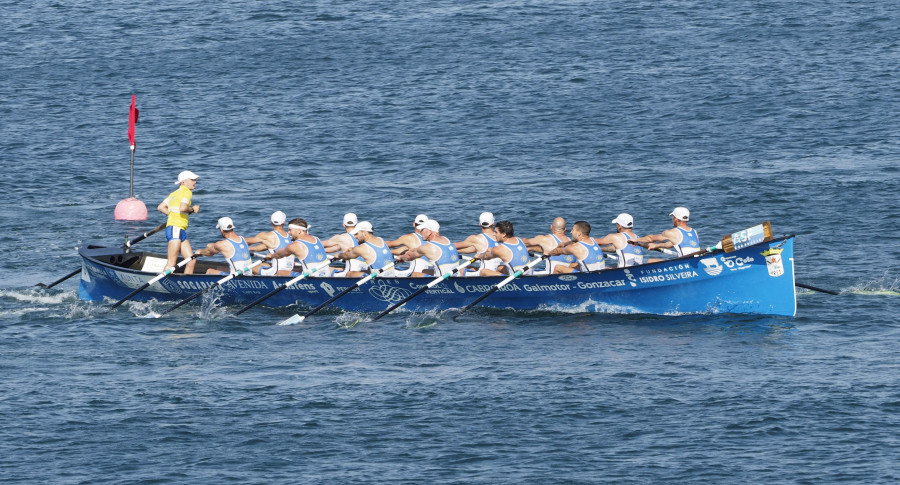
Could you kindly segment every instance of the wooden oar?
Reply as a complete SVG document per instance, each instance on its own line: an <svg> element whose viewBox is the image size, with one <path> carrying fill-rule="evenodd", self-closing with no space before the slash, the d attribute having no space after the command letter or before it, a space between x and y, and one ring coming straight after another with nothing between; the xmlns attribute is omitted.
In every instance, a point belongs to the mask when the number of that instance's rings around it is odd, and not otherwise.
<svg viewBox="0 0 900 485"><path fill-rule="evenodd" d="M393 305L376 316L372 321L375 321L399 307L425 291L433 287L452 276L456 274L464 268L476 261L478 257L471 257L471 258L455 267L450 271L445 273L402 300Z"/></svg>
<svg viewBox="0 0 900 485"><path fill-rule="evenodd" d="M163 223L150 231L146 232L139 236L127 242L121 247L124 249L130 249L130 247L151 235L165 228L167 223ZM81 268L80 268L48 285L43 283L37 283L35 286L41 287L47 289L51 288L81 272Z"/></svg>
<svg viewBox="0 0 900 485"><path fill-rule="evenodd" d="M537 258L525 265L522 269L518 270L508 277L497 284L470 304L461 310L454 318L458 317L489 296L501 288L514 279L529 271L541 261L548 257L545 255L540 256L542 257Z"/></svg>
<svg viewBox="0 0 900 485"><path fill-rule="evenodd" d="M833 295L840 295L840 293L835 291L819 288L813 286L795 282L795 286L806 289Z"/></svg>
<svg viewBox="0 0 900 485"><path fill-rule="evenodd" d="M175 267L169 268L138 288L131 292L130 294L113 304L111 308L116 308L142 291L160 280L173 273L179 268L184 266L199 256L195 254L189 258L185 259L178 263Z"/></svg>
<svg viewBox="0 0 900 485"><path fill-rule="evenodd" d="M323 308L329 305L341 297L383 273L393 268L399 261L393 261L384 267L374 271L351 286L342 291L302 316L295 314L289 318L278 323L278 325L291 325L302 322L308 317L314 314Z"/></svg>
<svg viewBox="0 0 900 485"><path fill-rule="evenodd" d="M202 295L208 291L225 283L238 276L251 273L251 269L261 264L264 260L258 260L249 266L233 274L231 274L217 281L211 285L198 292L195 293L186 299L171 307L155 317L158 318L176 309Z"/></svg>
<svg viewBox="0 0 900 485"><path fill-rule="evenodd" d="M328 266L333 258L328 258L319 266L311 269L292 279L265 295L241 309L234 315L239 315L279 292L293 285L298 282Z"/></svg>
<svg viewBox="0 0 900 485"><path fill-rule="evenodd" d="M685 256L697 257L718 250L723 250L727 253L762 242L771 240L773 237L770 221L764 221L764 222L744 230L740 231L724 236L716 245L710 246L699 251ZM668 254L677 256L677 252L669 248L656 248L655 250ZM636 244L633 240L629 240L628 244Z"/></svg>

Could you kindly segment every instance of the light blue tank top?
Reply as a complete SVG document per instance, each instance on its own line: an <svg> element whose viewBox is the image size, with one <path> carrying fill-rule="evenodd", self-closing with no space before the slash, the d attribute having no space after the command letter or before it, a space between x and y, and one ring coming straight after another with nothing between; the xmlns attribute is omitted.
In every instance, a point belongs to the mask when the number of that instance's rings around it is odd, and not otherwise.
<svg viewBox="0 0 900 485"><path fill-rule="evenodd" d="M512 255L510 261L503 263L510 267L514 270L518 270L525 266L529 261L529 256L527 248L521 239L516 238L516 242L511 244L506 242L499 243L510 249Z"/></svg>
<svg viewBox="0 0 900 485"><path fill-rule="evenodd" d="M591 237L590 242L586 243L581 241L577 242L585 247L588 253L584 259L579 261L582 271L592 271L605 269L605 257L601 249Z"/></svg>
<svg viewBox="0 0 900 485"><path fill-rule="evenodd" d="M295 258L296 257L292 254L285 257L275 260L276 271L281 270L292 270ZM286 247L292 243L291 235L282 235L276 231L272 231L277 236L278 244L276 248L269 251L272 252L276 252L281 249Z"/></svg>
<svg viewBox="0 0 900 485"><path fill-rule="evenodd" d="M375 260L367 266L371 270L379 270L385 267L389 264L393 262L393 256L385 243L380 247L366 241L365 244L372 248L375 254Z"/></svg>
<svg viewBox="0 0 900 485"><path fill-rule="evenodd" d="M561 262L568 264L572 263L576 261L576 258L572 255L567 254L563 255L551 256L549 259L550 261ZM551 235L557 243L557 246L560 246L563 242L556 235L552 234Z"/></svg>
<svg viewBox="0 0 900 485"><path fill-rule="evenodd" d="M230 258L226 258L227 263L228 262L231 274L235 274L239 271L244 269L250 266L252 258L247 244L244 238L241 235L240 242L234 242L233 240L226 238L225 240L232 245L234 255Z"/></svg>
<svg viewBox="0 0 900 485"><path fill-rule="evenodd" d="M436 261L428 263L437 269L435 275L440 275L453 267L459 261L459 256L455 246L451 243L447 244L443 244L435 242L429 242L426 244L431 244L437 247L441 250L441 256Z"/></svg>
<svg viewBox="0 0 900 485"><path fill-rule="evenodd" d="M627 240L637 239L631 236L627 233L621 233L626 239L626 245L624 248L616 250L619 262L617 267L626 267L643 264L644 252L644 248L635 244L627 244Z"/></svg>
<svg viewBox="0 0 900 485"><path fill-rule="evenodd" d="M307 255L301 262L305 270L309 270L308 266L311 264L324 262L327 258L327 254L324 249L324 247L320 239L314 236L316 242L309 242L302 239L298 239L297 242L303 243L307 249Z"/></svg>
<svg viewBox="0 0 900 485"><path fill-rule="evenodd" d="M699 239L697 232L693 229L686 231L679 227L675 228L681 233L682 239L680 243L674 245L674 247L680 256L688 255L696 252L700 250Z"/></svg>

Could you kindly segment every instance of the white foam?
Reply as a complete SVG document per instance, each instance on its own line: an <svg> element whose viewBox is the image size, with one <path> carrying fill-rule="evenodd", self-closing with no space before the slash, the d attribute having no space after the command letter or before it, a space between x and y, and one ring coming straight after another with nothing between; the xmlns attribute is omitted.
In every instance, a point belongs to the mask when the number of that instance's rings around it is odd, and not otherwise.
<svg viewBox="0 0 900 485"><path fill-rule="evenodd" d="M0 290L0 297L11 298L20 301L48 305L53 305L60 304L67 300L70 300L76 296L73 291L68 291L57 293L46 293L45 290L33 289L26 289L24 290Z"/></svg>

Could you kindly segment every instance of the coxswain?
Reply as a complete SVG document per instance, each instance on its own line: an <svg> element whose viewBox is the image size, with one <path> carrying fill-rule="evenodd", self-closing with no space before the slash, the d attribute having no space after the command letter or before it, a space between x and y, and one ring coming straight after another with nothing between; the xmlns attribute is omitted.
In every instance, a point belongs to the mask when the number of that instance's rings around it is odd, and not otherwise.
<svg viewBox="0 0 900 485"><path fill-rule="evenodd" d="M288 246L292 241L291 236L285 231L284 226L286 219L285 213L281 211L276 211L271 215L270 220L272 227L272 231L265 231L261 232L255 236L245 239L247 244L251 245L249 249L253 252L260 251L266 251L270 254ZM279 259L268 258L269 262L253 268L254 274L258 274L268 276L275 275L279 275L283 276L288 275L293 271L294 259L294 255L288 255Z"/></svg>
<svg viewBox="0 0 900 485"><path fill-rule="evenodd" d="M336 255L336 259L341 259L348 262L355 261L361 261L363 265L361 270L357 271L353 270L347 271L346 277L360 277L375 270L381 270L393 262L393 257L384 240L374 235L373 228L369 221L359 221L349 233L360 243L346 251L342 251ZM394 276L394 269L382 272L379 276Z"/></svg>
<svg viewBox="0 0 900 485"><path fill-rule="evenodd" d="M212 268L207 270L207 274L219 275L236 274L240 271L245 269L252 264L252 259L248 244L245 239L234 231L235 226L231 218L227 217L220 217L215 228L219 229L224 239L217 242L208 244L205 248L194 253L198 256L212 256L221 253L230 267L228 272L223 272Z"/></svg>
<svg viewBox="0 0 900 485"><path fill-rule="evenodd" d="M198 175L186 169L180 173L175 184L180 186L158 205L157 210L167 215L166 231L167 245L167 260L165 269L175 267L179 252L185 258L190 258L193 253L187 237L188 215L199 213L199 205L191 205L192 199L192 191L196 186ZM192 274L196 261L192 260L185 265L184 274Z"/></svg>
<svg viewBox="0 0 900 485"><path fill-rule="evenodd" d="M429 219L420 224L420 230L425 242L421 245L404 253L397 258L402 261L418 261L425 258L428 266L421 271L412 272L409 276L415 277L430 276L440 276L453 269L458 262L459 256L455 246L445 237L440 235L440 225L437 220Z"/></svg>

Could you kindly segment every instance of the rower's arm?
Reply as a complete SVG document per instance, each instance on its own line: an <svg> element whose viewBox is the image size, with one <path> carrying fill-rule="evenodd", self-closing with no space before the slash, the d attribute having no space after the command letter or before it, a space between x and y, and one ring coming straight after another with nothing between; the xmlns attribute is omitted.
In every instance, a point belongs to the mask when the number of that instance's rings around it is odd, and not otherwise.
<svg viewBox="0 0 900 485"><path fill-rule="evenodd" d="M218 254L223 251L218 247L218 243L209 243L205 248L195 252L195 254L202 256L212 256Z"/></svg>

